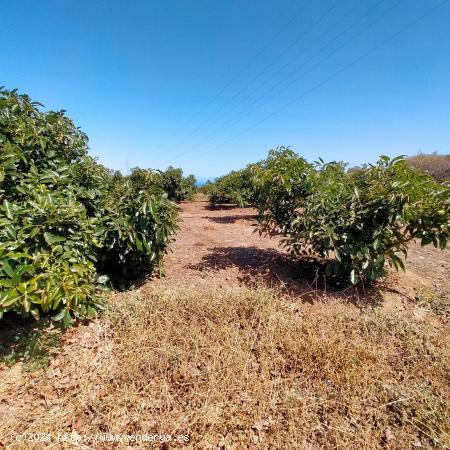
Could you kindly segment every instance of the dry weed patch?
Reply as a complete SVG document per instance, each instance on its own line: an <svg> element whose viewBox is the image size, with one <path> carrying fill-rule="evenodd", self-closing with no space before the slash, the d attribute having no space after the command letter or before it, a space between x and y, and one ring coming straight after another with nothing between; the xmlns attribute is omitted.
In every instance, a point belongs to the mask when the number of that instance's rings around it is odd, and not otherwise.
<svg viewBox="0 0 450 450"><path fill-rule="evenodd" d="M324 301L307 310L267 289L236 288L225 293L221 289L199 294L183 290L164 290L143 295L134 293L114 302L104 316L79 333L81 338L55 359L45 373L29 381L22 394L29 396L29 403L0 424L0 437L15 431L72 432L81 433L189 434L191 448L397 448L445 448L450 446L448 352L449 330L435 321L418 320L413 314L387 315L381 310L361 311L343 301ZM96 443L99 449L112 444Z"/></svg>

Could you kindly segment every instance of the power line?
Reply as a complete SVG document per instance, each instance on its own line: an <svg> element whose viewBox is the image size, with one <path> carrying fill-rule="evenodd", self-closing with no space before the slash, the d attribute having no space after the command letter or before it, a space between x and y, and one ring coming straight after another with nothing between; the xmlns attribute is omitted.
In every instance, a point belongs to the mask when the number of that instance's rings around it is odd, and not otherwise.
<svg viewBox="0 0 450 450"><path fill-rule="evenodd" d="M249 87L255 81L264 73L273 66L287 53L294 47L316 26L326 18L326 16L332 12L342 0L337 0L314 22L292 42L273 60L267 65L259 72L242 88L232 96L229 100L213 113L191 132L188 136L190 138L201 129L205 127L208 122L212 119L225 108L229 104Z"/></svg>
<svg viewBox="0 0 450 450"><path fill-rule="evenodd" d="M262 98L266 97L271 92L294 74L299 69L303 67L336 40L336 37L323 46L315 53L303 63L280 80L260 97L255 100L225 123L215 130L208 137L212 136L219 131L219 133L238 119L248 111L252 109L252 106L256 104L256 109L260 108L260 107L295 83L305 75L313 71L318 66L322 64L363 34L370 28L390 13L394 9L401 4L405 0L399 0L394 5L371 21L365 28L354 35L331 53L324 59L319 61L309 68L283 87L267 98L262 102L260 102ZM339 34L338 37L343 35L360 22L367 14L367 12L353 23L350 27ZM384 0L380 0L370 12L378 6Z"/></svg>
<svg viewBox="0 0 450 450"><path fill-rule="evenodd" d="M316 43L321 40L321 39L335 29L339 24L350 16L361 4L356 4L345 14L336 22L330 27L325 30L319 37L315 38ZM250 98L254 94L262 87L266 85L268 82L274 78L274 76L271 76L262 83L255 89L242 99L242 103L243 102ZM280 72L297 60L297 58L293 58L281 66L277 68L277 72ZM379 0L374 7L371 8L366 12L362 15L364 16L378 7L382 3L387 0ZM361 20L362 18L361 16L357 21ZM349 30L348 29L343 31L344 33ZM333 38L336 39L336 36Z"/></svg>
<svg viewBox="0 0 450 450"><path fill-rule="evenodd" d="M251 109L254 104L256 107L252 109L257 109L282 92L301 78L329 59L356 39L361 35L368 31L370 28L387 15L401 3L405 0L399 0L392 6L380 14L361 30L328 55L325 59L320 60L307 70L303 72L297 77L286 85L267 98L262 103L258 104L261 100L286 80L293 74L312 60L325 49L334 43L340 37L345 34L360 22L366 16L378 7L384 0L379 0L376 5L356 19L351 25L329 41L305 61L299 65L286 76L280 80L260 97L256 99L226 122L207 135L200 143L209 138L219 135L244 114ZM182 156L188 153L195 145L190 145L187 149L176 155L173 160L177 160Z"/></svg>
<svg viewBox="0 0 450 450"><path fill-rule="evenodd" d="M175 137L204 111L238 79L266 50L297 18L304 10L308 6L308 2L305 2L302 6L266 43L238 72L231 80L227 83L208 101L180 128L175 132L163 146L167 144ZM277 21L276 19L273 23Z"/></svg>
<svg viewBox="0 0 450 450"><path fill-rule="evenodd" d="M334 79L342 73L348 70L355 65L375 52L380 48L389 43L422 20L430 15L450 0L444 0L432 8L397 31L381 42L353 60L348 64L344 66L322 81L293 99L286 104L240 132L234 136L209 150L209 152L212 152L234 140L238 137L248 132L291 106L306 96L320 88Z"/></svg>
<svg viewBox="0 0 450 450"><path fill-rule="evenodd" d="M326 16L332 12L342 0L336 0L330 7L326 9L324 13L305 30L279 54L254 77L229 100L192 131L185 139L189 141L197 134L200 129L204 128L209 121L222 110L235 98L243 92L256 80L265 72L273 66L276 62L296 45L316 26L326 18ZM172 159L177 159L179 154L176 154Z"/></svg>

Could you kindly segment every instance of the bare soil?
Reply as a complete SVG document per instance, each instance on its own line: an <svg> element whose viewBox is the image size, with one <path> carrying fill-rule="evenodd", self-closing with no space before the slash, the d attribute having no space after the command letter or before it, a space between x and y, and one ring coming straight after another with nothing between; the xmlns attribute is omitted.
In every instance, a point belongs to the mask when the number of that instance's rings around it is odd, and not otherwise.
<svg viewBox="0 0 450 450"><path fill-rule="evenodd" d="M213 207L204 200L180 204L181 228L165 261L166 276L146 280L132 292L113 294L112 315L81 324L65 333L49 364L35 372L23 371L23 359L10 366L0 363L0 448L45 448L11 441L10 434L41 430L126 432L133 428L146 431L149 418L155 417L155 433L188 418L192 424L184 430L204 437L197 448L270 448L270 443L278 442L278 448L288 448L283 432L271 428L270 420L290 423L302 440L292 444L292 448L326 447L361 448L365 439L373 439L366 448L410 448L430 445L405 426L398 426L394 438L390 427L378 429L376 436L367 424L365 404L353 405L357 433L343 412L329 411L329 378L336 377L341 402L373 401L376 415L387 405L414 398L418 405L405 404L407 414L415 414L429 402L419 396L424 383L435 383L434 392L443 405L448 397L445 386L445 330L448 331L450 294L450 252L412 244L404 273L389 272L385 279L373 286L327 285L320 272L320 265L310 261L292 261L279 245L280 238L259 236L255 229L256 210L228 205ZM434 442L445 442L446 413L439 402L434 409L422 411L436 434ZM307 380L316 403L296 403L297 412L288 418L297 380ZM375 374L379 383L391 379L400 400L380 396L374 384ZM257 416L269 417L266 442L254 440L261 431ZM270 300L272 294L260 293L261 285L276 288L287 301ZM247 361L252 361L256 368L274 365L265 378L256 369L248 370ZM322 429L322 414L328 414L338 428ZM242 445L222 445L228 430ZM382 309L382 317L360 314L358 309L371 312L373 307ZM302 346L297 334L306 326L309 331L302 337L313 340ZM278 407L264 393L274 391L281 399ZM256 351L254 346L267 334L268 341L263 349ZM138 400L144 391L151 401L144 407ZM332 437L340 427L349 427L342 436ZM366 325L368 320L377 323L374 334ZM279 330L274 334L271 320L280 321ZM401 317L390 332L391 317ZM380 416L379 423L393 419L389 414ZM0 343L5 348L15 343L3 341L0 334ZM243 438L236 437L236 429L246 433ZM328 370L325 382L315 383ZM403 382L404 373L410 373L408 383ZM265 313L256 322L261 307ZM108 448L99 445L78 448ZM268 298L271 309L264 311ZM437 371L426 374L425 367ZM354 359L365 362L354 366Z"/></svg>
<svg viewBox="0 0 450 450"><path fill-rule="evenodd" d="M341 296L345 295L362 306L366 303L371 304L382 297L387 304L393 299L414 297L418 286L423 286L450 302L450 250L441 251L431 246L422 247L417 243L411 243L405 273L390 271L385 279L375 285L356 288L340 283L334 286L328 286L316 261L293 261L281 246L279 237L260 236L255 227L257 212L254 208L238 208L233 205L212 206L206 200L181 203L181 228L172 247L172 251L165 259L165 277L151 281L143 286L144 290L152 289L154 285L192 287L199 290L214 285L227 289L243 284L252 285L263 283L272 287L281 287L286 294L310 303L324 294Z"/></svg>

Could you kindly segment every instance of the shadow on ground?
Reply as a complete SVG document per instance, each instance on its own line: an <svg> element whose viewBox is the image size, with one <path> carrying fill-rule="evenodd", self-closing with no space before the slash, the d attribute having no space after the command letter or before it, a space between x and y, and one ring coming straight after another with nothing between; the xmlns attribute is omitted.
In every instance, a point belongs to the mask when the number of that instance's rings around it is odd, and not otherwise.
<svg viewBox="0 0 450 450"><path fill-rule="evenodd" d="M25 370L34 371L46 366L51 358L58 350L60 346L64 331L61 327L55 326L49 318L45 318L39 321L32 318L24 318L12 312L5 314L2 320L2 326L0 330L0 364L12 365L17 362L21 361Z"/></svg>
<svg viewBox="0 0 450 450"><path fill-rule="evenodd" d="M238 206L235 204L213 204L209 203L205 205L204 204L204 209L209 211L226 210L238 209Z"/></svg>
<svg viewBox="0 0 450 450"><path fill-rule="evenodd" d="M208 254L204 256L199 263L188 266L190 269L202 271L219 271L231 268L237 268L239 272L238 280L247 285L253 285L263 283L268 286L281 288L284 292L305 302L311 303L321 299L333 297L344 297L350 302L360 307L375 306L381 304L382 298L378 285L353 286L345 280L325 276L325 261L320 261L316 259L293 259L287 255L275 249L264 249L253 247L217 247L208 249Z"/></svg>
<svg viewBox="0 0 450 450"><path fill-rule="evenodd" d="M215 217L207 216L203 216L202 219L206 219L213 222L223 224L231 224L239 221L252 222L256 222L256 220L258 216L256 215L229 215L220 217L222 216Z"/></svg>

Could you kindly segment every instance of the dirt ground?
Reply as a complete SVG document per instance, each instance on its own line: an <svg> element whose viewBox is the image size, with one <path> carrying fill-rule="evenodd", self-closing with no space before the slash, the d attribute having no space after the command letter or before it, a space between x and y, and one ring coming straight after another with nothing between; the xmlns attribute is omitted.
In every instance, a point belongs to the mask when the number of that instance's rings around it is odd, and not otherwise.
<svg viewBox="0 0 450 450"><path fill-rule="evenodd" d="M416 290L422 286L439 296L450 299L450 250L442 251L431 246L422 247L417 243L412 243L406 263L406 273L389 271L389 275L373 288L329 287L317 271L317 264L291 260L279 243L280 239L276 237L260 236L255 228L256 210L252 208L238 208L232 205L212 206L206 201L181 203L181 228L170 252L165 259L165 277L154 280L144 285L142 289L152 289L153 285L194 287L200 290L204 287L216 284L225 289L244 283L251 284L264 282L271 286L280 286L288 295L300 298L307 303L311 303L323 294L332 295L345 295L363 305L365 301L370 302L381 295L386 300L414 297Z"/></svg>
<svg viewBox="0 0 450 450"><path fill-rule="evenodd" d="M450 303L450 250L442 252L430 246L421 248L419 244L412 244L406 265L406 273L389 272L388 276L375 285L355 288L347 285L329 287L317 271L317 265L305 262L293 262L279 245L279 238L259 236L255 229L256 210L249 208L237 208L233 206L214 207L204 200L180 204L180 229L171 251L165 258L165 276L147 280L135 289L136 294L145 296L162 289L184 288L200 294L212 288L221 290L225 293L244 285L264 284L278 288L302 308L307 308L312 312L324 307L323 299L345 297L358 308L378 306L399 311L404 310L418 318L438 297L439 305ZM100 320L95 320L65 332L61 345L44 374L25 372L21 360L10 367L0 362L0 420L7 429L23 425L42 414L43 418L53 407L57 412L59 397L54 393L55 385L63 391L72 389L73 382L70 369L62 375L58 365L65 355L71 354L81 348L87 348L98 353L97 342L103 338L104 331ZM440 314L436 327L450 321L447 309L444 314ZM51 395L42 391L42 379L51 387ZM431 303L426 305L420 303L420 298L425 296ZM122 294L114 294L115 301L120 301Z"/></svg>

